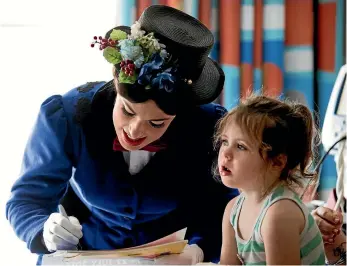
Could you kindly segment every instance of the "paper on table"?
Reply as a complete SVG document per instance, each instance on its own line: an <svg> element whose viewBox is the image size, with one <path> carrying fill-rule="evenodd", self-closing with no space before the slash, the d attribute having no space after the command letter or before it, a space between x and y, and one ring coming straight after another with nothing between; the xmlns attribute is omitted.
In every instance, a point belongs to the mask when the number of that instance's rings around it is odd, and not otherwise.
<svg viewBox="0 0 347 266"><path fill-rule="evenodd" d="M120 249L116 250L101 250L79 251L75 250L71 251L58 251L54 253L43 256L42 265L53 265L51 264L54 260L56 262L61 258L60 262L63 263L70 262L78 260L105 259L111 259L114 264L118 264L117 259L123 258L134 259L138 259L137 264L141 264L141 260L147 262L143 264L148 264L150 260L159 256L170 254L176 254L181 253L188 242L187 240L184 240L186 228L172 234L158 240L151 242L147 244L131 248Z"/></svg>

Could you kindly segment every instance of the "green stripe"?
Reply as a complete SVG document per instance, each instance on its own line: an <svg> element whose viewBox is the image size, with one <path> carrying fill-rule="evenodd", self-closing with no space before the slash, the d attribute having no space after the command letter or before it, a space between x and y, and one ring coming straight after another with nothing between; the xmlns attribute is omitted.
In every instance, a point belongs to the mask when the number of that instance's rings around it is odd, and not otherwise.
<svg viewBox="0 0 347 266"><path fill-rule="evenodd" d="M281 186L277 188L274 192L271 197L272 199L273 200L277 198L282 196L283 195L285 190L283 186Z"/></svg>
<svg viewBox="0 0 347 266"><path fill-rule="evenodd" d="M232 226L236 227L235 224L235 222L236 214L234 215L232 215Z"/></svg>
<svg viewBox="0 0 347 266"><path fill-rule="evenodd" d="M308 230L309 230L315 222L313 217L311 216L313 215L308 215L308 223L309 221Z"/></svg>
<svg viewBox="0 0 347 266"><path fill-rule="evenodd" d="M318 259L313 263L310 264L312 265L325 265L325 256L324 252L322 252Z"/></svg>
<svg viewBox="0 0 347 266"><path fill-rule="evenodd" d="M246 265L266 265L266 261L261 261L263 262L257 262L251 263L247 262Z"/></svg>
<svg viewBox="0 0 347 266"><path fill-rule="evenodd" d="M247 252L265 252L264 243L258 243L255 241L250 241L246 244L244 244L237 242L238 249L240 253Z"/></svg>
<svg viewBox="0 0 347 266"><path fill-rule="evenodd" d="M320 234L320 232L318 232L314 238L307 244L302 248L301 249L301 256L304 257L305 257L314 249L321 243L322 243L322 238Z"/></svg>
<svg viewBox="0 0 347 266"><path fill-rule="evenodd" d="M294 195L294 199L295 199L300 203L302 203L302 201L299 196L295 193L293 193Z"/></svg>

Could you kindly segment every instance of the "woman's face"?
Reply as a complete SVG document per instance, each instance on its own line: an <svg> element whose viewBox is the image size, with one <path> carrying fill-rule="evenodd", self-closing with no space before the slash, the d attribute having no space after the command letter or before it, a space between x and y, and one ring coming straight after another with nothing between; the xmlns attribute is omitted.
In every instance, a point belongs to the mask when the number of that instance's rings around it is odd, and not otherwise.
<svg viewBox="0 0 347 266"><path fill-rule="evenodd" d="M117 94L116 100L113 111L113 121L117 136L121 145L127 150L138 150L151 143L159 139L164 134L168 127L175 117L175 116L165 114L155 103L152 99L142 103L131 103L119 94Z"/></svg>

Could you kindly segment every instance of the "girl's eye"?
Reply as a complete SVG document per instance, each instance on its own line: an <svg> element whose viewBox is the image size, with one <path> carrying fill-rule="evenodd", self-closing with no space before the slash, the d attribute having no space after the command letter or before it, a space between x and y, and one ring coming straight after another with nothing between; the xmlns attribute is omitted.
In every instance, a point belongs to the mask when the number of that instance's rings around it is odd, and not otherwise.
<svg viewBox="0 0 347 266"><path fill-rule="evenodd" d="M222 139L221 141L221 145L226 146L228 145L228 141L226 139Z"/></svg>
<svg viewBox="0 0 347 266"><path fill-rule="evenodd" d="M133 117L135 114L129 112L123 107L122 106L122 111L124 115L131 117Z"/></svg>
<svg viewBox="0 0 347 266"><path fill-rule="evenodd" d="M237 148L240 150L246 150L246 149L243 145L239 144L237 144Z"/></svg>
<svg viewBox="0 0 347 266"><path fill-rule="evenodd" d="M154 128L160 128L164 126L164 122L153 121L149 121L149 124Z"/></svg>

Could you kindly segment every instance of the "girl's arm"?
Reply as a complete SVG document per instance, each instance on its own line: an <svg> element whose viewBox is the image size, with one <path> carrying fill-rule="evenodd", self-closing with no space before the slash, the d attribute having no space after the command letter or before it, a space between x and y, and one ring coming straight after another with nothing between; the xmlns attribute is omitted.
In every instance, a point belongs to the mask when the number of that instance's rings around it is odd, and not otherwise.
<svg viewBox="0 0 347 266"><path fill-rule="evenodd" d="M235 232L230 222L230 213L233 206L235 202L238 197L235 198L229 202L225 209L222 226L223 237L221 254L220 263L222 265L241 265L241 263L237 256L237 246L235 236Z"/></svg>
<svg viewBox="0 0 347 266"><path fill-rule="evenodd" d="M305 222L305 218L300 208L292 200L280 200L272 205L268 210L261 226L261 233L264 242L266 254L266 263L270 265L301 265L300 250L300 234L304 227Z"/></svg>

